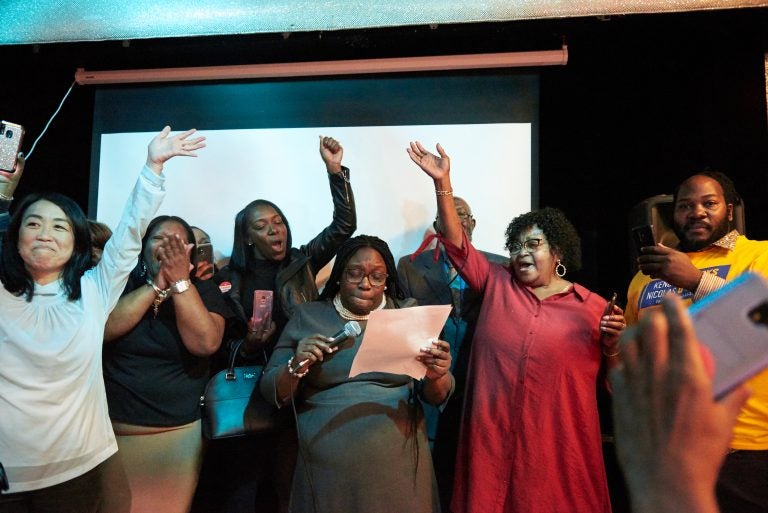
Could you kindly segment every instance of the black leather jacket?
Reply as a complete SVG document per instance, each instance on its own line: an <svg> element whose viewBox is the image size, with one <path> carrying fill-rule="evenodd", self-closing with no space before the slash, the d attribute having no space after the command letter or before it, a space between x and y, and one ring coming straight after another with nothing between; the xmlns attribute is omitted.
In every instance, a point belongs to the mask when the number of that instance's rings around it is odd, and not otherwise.
<svg viewBox="0 0 768 513"><path fill-rule="evenodd" d="M290 318L297 304L315 300L319 295L315 280L316 275L335 255L340 245L350 237L356 228L356 213L353 193L349 181L349 168L343 167L341 173L328 175L334 209L332 222L310 241L298 248L290 248L277 273L275 287L275 300L279 301L285 315ZM230 281L233 290L239 290L240 278L234 270L226 267L216 277L217 282ZM247 320L241 303L231 294L227 294L232 301L232 306L241 321L247 325ZM238 337L245 336L243 332ZM280 336L277 332L275 339Z"/></svg>

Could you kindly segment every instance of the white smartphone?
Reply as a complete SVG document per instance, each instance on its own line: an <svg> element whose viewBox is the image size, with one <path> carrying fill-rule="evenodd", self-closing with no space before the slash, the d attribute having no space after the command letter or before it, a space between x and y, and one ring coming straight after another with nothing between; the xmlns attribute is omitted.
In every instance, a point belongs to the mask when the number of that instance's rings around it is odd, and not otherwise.
<svg viewBox="0 0 768 513"><path fill-rule="evenodd" d="M715 398L719 399L741 383L755 375L768 366L768 283L760 275L753 273L745 273L719 290L691 306L689 310L699 340L709 349L715 366L713 384Z"/></svg>

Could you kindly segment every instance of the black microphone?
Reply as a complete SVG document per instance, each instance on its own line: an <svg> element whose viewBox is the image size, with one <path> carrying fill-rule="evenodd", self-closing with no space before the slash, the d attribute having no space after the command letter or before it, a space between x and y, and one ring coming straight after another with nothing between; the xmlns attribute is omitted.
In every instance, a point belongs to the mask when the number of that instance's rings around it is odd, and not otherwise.
<svg viewBox="0 0 768 513"><path fill-rule="evenodd" d="M350 337L355 337L361 334L361 330L360 326L357 321L351 320L346 323L342 329L335 334L329 338L329 345L333 346Z"/></svg>
<svg viewBox="0 0 768 513"><path fill-rule="evenodd" d="M352 320L346 323L342 329L330 337L329 338L328 344L332 347L343 341L350 337L355 337L361 334L360 324L356 321ZM296 373L303 367L310 362L310 359L306 359L298 364L294 369L288 369L292 373Z"/></svg>

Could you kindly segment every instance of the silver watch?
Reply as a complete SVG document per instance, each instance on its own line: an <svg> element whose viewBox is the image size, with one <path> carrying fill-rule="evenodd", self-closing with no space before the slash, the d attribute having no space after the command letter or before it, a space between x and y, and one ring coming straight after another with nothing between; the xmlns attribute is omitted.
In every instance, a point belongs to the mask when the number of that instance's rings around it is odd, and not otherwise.
<svg viewBox="0 0 768 513"><path fill-rule="evenodd" d="M170 290L175 294L180 294L188 290L191 284L190 280L186 279L182 279L177 281L171 285Z"/></svg>

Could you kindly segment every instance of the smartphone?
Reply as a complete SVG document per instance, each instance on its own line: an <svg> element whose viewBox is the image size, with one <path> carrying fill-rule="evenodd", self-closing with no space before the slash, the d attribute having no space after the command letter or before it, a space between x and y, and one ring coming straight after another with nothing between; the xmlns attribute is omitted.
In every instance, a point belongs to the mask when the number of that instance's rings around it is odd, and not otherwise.
<svg viewBox="0 0 768 513"><path fill-rule="evenodd" d="M2 120L4 121L0 122L0 170L8 172L12 172L16 162L17 156L20 150L24 134L24 128L20 125Z"/></svg>
<svg viewBox="0 0 768 513"><path fill-rule="evenodd" d="M206 262L213 265L213 253L212 244L208 243L201 244L197 244L195 248L194 260L194 264L196 265L202 262Z"/></svg>
<svg viewBox="0 0 768 513"><path fill-rule="evenodd" d="M641 254L641 247L654 246L656 243L653 230L653 225L643 225L632 228L633 239L638 253Z"/></svg>
<svg viewBox="0 0 768 513"><path fill-rule="evenodd" d="M615 306L617 297L617 293L615 292L614 292L604 311L603 316L612 314L614 306Z"/></svg>
<svg viewBox="0 0 768 513"><path fill-rule="evenodd" d="M756 273L745 273L721 289L692 305L689 310L698 338L709 349L714 365L713 389L715 398L719 399L741 383L768 367L768 283Z"/></svg>
<svg viewBox="0 0 768 513"><path fill-rule="evenodd" d="M250 329L254 330L261 326L265 327L266 329L271 321L271 317L273 302L273 291L269 290L254 290L252 324Z"/></svg>

